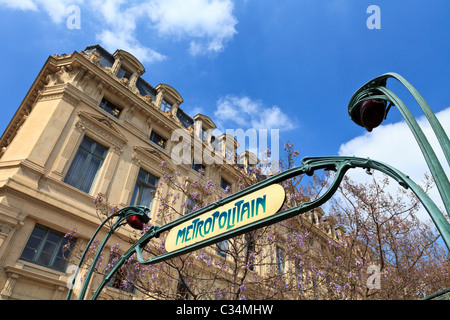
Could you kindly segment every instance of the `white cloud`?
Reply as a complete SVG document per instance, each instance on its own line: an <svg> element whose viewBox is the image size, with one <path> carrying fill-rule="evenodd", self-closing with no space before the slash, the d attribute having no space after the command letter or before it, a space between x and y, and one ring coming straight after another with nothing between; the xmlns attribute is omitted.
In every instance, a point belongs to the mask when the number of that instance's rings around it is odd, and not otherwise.
<svg viewBox="0 0 450 320"><path fill-rule="evenodd" d="M198 114L204 114L204 111L202 107L196 106L194 107L189 108L191 109L183 109L184 111L189 113L190 114L194 116Z"/></svg>
<svg viewBox="0 0 450 320"><path fill-rule="evenodd" d="M60 23L64 22L65 24L67 18L69 14L68 15L67 9L72 5L77 5L82 3L84 1L64 0L35 0L35 2L38 6L43 8L46 13L50 16L51 20L55 23Z"/></svg>
<svg viewBox="0 0 450 320"><path fill-rule="evenodd" d="M137 5L123 9L122 6L126 2L122 0L112 0L102 1L96 0L91 2L92 10L99 14L102 21L106 24L106 28L96 35L98 40L107 50L113 52L118 49L122 49L131 53L142 62L150 63L163 60L166 58L163 54L159 53L152 49L145 46L137 39L136 30L137 21L145 16L143 11L141 5Z"/></svg>
<svg viewBox="0 0 450 320"><path fill-rule="evenodd" d="M382 125L371 132L355 138L341 145L339 151L339 155L351 155L363 157L369 157L375 160L381 161L391 165L408 175L413 179L421 180L425 172L429 171L424 158L417 143L408 127L406 123L402 121L394 124ZM434 133L425 117L420 117L418 122L433 148L442 164L447 163ZM450 132L450 107L440 112L436 115L441 123L446 132ZM447 165L442 166L447 169Z"/></svg>
<svg viewBox="0 0 450 320"><path fill-rule="evenodd" d="M131 53L139 60L142 62L146 62L150 63L166 59L166 56L142 45L133 35L124 31L115 31L105 30L98 34L97 38L104 48L112 52L118 49L121 49Z"/></svg>
<svg viewBox="0 0 450 320"><path fill-rule="evenodd" d="M253 127L258 128L276 129L280 129L280 131L286 131L294 129L295 127L290 118L284 113L282 111L278 106L271 106L273 107L263 110L257 111L259 116L254 119L252 119L252 123Z"/></svg>
<svg viewBox="0 0 450 320"><path fill-rule="evenodd" d="M232 0L147 0L143 1L107 0L103 1L97 0L88 1L80 0L0 0L0 6L15 10L32 11L44 11L55 24L65 23L70 14L67 9L73 5L80 6L82 18L97 19L98 29L94 31L99 41L107 50L114 51L120 48L130 52L143 62L152 62L164 60L166 57L148 46L152 39L147 34L162 37L172 41L186 40L188 44L186 50L192 55L196 55L220 52L224 49L226 43L237 33L235 27L237 21L233 14L234 4ZM137 27L138 23L147 28L146 32L139 33Z"/></svg>
<svg viewBox="0 0 450 320"><path fill-rule="evenodd" d="M392 166L407 175L419 185L423 180L424 174L430 172L424 158L416 141L406 123L402 121L394 124L382 125L375 129L370 133L366 133L351 140L341 145L338 154L344 156L355 156L367 158L368 157L374 160L380 161ZM447 176L450 176L450 170L444 155L436 137L431 127L425 117L422 117L417 120L419 124L434 150ZM450 107L436 114L436 115L447 134L450 132ZM351 177L359 181L366 181L366 176L363 170L350 170L349 172ZM430 197L437 203L439 207L443 208L441 200L436 187L434 190L430 193ZM428 217L424 211L424 217Z"/></svg>
<svg viewBox="0 0 450 320"><path fill-rule="evenodd" d="M277 106L273 106L269 108L265 107L261 101L255 101L248 97L247 96L239 97L232 95L228 95L218 100L217 104L217 108L214 114L217 124L222 127L226 124L234 123L244 130L249 128L256 129L278 129L281 131L287 131L295 128L294 124L288 116Z"/></svg>
<svg viewBox="0 0 450 320"><path fill-rule="evenodd" d="M17 0L13 1L9 0L0 0L0 6L4 6L11 9L27 10L31 10L36 11L38 10L36 5L33 0Z"/></svg>
<svg viewBox="0 0 450 320"><path fill-rule="evenodd" d="M13 0L15 1L7 0L0 0L0 6L5 6L11 9L16 9L25 11L29 10L34 11L38 11L42 10L48 14L51 19L53 23L60 23L67 20L68 14L67 9L72 5L78 5L83 3L83 0Z"/></svg>
<svg viewBox="0 0 450 320"><path fill-rule="evenodd" d="M143 62L153 62L163 60L167 57L142 44L152 39L138 37L136 30L137 22L142 22L151 30L155 30L158 36L173 40L190 39L188 51L192 55L196 55L223 50L225 42L232 38L236 31L234 27L237 22L232 14L233 4L230 0L157 0L144 1L139 3L134 2L130 5L124 0L111 0L103 1L95 0L91 5L93 10L101 14L103 20L108 27L96 36L106 49L115 51L119 47L130 52Z"/></svg>
<svg viewBox="0 0 450 320"><path fill-rule="evenodd" d="M195 55L210 52L220 52L224 47L224 43L232 38L236 32L235 27L237 21L233 14L233 2L230 0L156 0L148 2L148 15L160 35L178 38L190 38L195 39L190 42L190 53Z"/></svg>

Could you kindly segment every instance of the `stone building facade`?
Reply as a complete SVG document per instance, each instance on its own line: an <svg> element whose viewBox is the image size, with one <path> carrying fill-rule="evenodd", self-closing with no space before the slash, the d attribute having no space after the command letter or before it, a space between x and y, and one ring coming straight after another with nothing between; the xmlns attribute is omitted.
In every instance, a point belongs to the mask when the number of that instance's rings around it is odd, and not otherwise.
<svg viewBox="0 0 450 320"><path fill-rule="evenodd" d="M77 229L76 247L83 248L99 224L94 200L98 193L121 208L129 205L146 204L150 206L153 221L159 222L155 214L158 203L152 196L158 181L164 174L160 165L161 161L195 180L199 168L206 170L205 175L221 185L225 183L235 192L240 171L257 161L255 155L245 151L241 156L247 161L237 167L228 158L229 153L235 152L238 145L236 139L227 136L213 137L211 133L216 126L207 115L198 114L192 118L182 110L183 97L168 84L151 85L142 78L145 68L134 56L121 49L112 54L96 44L82 51L52 56L48 58L0 139L0 299L65 299L71 274L67 267L78 262L64 259L60 250L69 241L63 236L71 230ZM223 157L225 165L202 165L202 158L190 163L174 164L171 152L176 144L171 139L173 131L184 129L200 141L202 150L214 139L217 143L213 154ZM109 286L105 290L110 298L119 293ZM125 236L132 234L132 228L126 227L119 231ZM125 298L139 298L139 293L129 295ZM163 194L170 190L157 190Z"/></svg>

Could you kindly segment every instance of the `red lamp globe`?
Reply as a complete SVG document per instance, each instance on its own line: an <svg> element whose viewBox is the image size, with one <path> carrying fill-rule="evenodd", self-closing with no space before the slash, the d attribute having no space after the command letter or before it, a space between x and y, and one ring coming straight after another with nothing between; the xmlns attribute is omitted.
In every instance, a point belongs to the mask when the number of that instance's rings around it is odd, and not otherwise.
<svg viewBox="0 0 450 320"><path fill-rule="evenodd" d="M381 124L385 117L386 113L386 109L387 101L379 99L373 99L371 100L367 100L361 103L360 111L361 119L361 124L370 132Z"/></svg>
<svg viewBox="0 0 450 320"><path fill-rule="evenodd" d="M138 215L133 215L135 216L131 216L127 218L126 219L127 223L133 228L139 230L143 230L144 226L144 224L142 218Z"/></svg>

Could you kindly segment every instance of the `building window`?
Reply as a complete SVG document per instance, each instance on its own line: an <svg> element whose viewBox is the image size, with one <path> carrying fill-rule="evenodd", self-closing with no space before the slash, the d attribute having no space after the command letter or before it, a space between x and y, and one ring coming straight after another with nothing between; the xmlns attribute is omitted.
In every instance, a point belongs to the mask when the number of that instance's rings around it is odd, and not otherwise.
<svg viewBox="0 0 450 320"><path fill-rule="evenodd" d="M127 274L127 272L121 268L119 268L119 269L111 279L111 280L108 284L110 287L118 289L122 291L130 293L134 293L135 292L135 288L131 281L126 278ZM133 273L131 273L127 276L129 277L133 275ZM135 276L132 277L135 278Z"/></svg>
<svg viewBox="0 0 450 320"><path fill-rule="evenodd" d="M201 172L205 173L206 169L204 165L202 164L193 163L192 166L193 169L198 172L203 171Z"/></svg>
<svg viewBox="0 0 450 320"><path fill-rule="evenodd" d="M109 101L104 98L101 100L99 107L115 117L115 118L119 118L122 109L118 107Z"/></svg>
<svg viewBox="0 0 450 320"><path fill-rule="evenodd" d="M62 272L64 272L67 265L67 253L63 254L63 248L67 247L72 248L74 241L64 237L65 234L40 225L36 225L21 255L21 259L27 261L46 267Z"/></svg>
<svg viewBox="0 0 450 320"><path fill-rule="evenodd" d="M202 141L207 143L208 141L208 131L203 129L202 127L201 132L201 139Z"/></svg>
<svg viewBox="0 0 450 320"><path fill-rule="evenodd" d="M279 247L277 247L276 250L276 260L277 274L279 275L283 275L285 272L285 258L283 250Z"/></svg>
<svg viewBox="0 0 450 320"><path fill-rule="evenodd" d="M303 270L302 265L300 261L296 261L295 265L296 273L296 280L299 293L302 294L304 293L303 287L304 283L303 276Z"/></svg>
<svg viewBox="0 0 450 320"><path fill-rule="evenodd" d="M213 136L214 140L212 140L212 145L214 149L216 152L221 154L223 153L222 148L222 141L217 139L214 137Z"/></svg>
<svg viewBox="0 0 450 320"><path fill-rule="evenodd" d="M195 201L193 200L189 197L188 197L186 202L186 206L185 215L187 215L195 211L194 208L196 205Z"/></svg>
<svg viewBox="0 0 450 320"><path fill-rule="evenodd" d="M226 190L227 191L231 191L231 183L230 183L226 180L223 178L221 178L221 185L222 189Z"/></svg>
<svg viewBox="0 0 450 320"><path fill-rule="evenodd" d="M226 258L228 249L229 249L229 244L227 240L222 241L217 243L217 248L216 253L220 256Z"/></svg>
<svg viewBox="0 0 450 320"><path fill-rule="evenodd" d="M107 148L86 136L85 136L82 141L73 161L65 178L64 182L87 193L89 193L99 170L106 156Z"/></svg>
<svg viewBox="0 0 450 320"><path fill-rule="evenodd" d="M150 136L150 141L154 142L156 144L162 148L165 149L166 145L167 139L166 139L162 137L158 134L155 132L153 130Z"/></svg>
<svg viewBox="0 0 450 320"><path fill-rule="evenodd" d="M131 78L132 74L132 73L127 70L123 68L120 68L118 72L117 71L117 76L120 80L121 79L125 78L129 80Z"/></svg>
<svg viewBox="0 0 450 320"><path fill-rule="evenodd" d="M316 224L317 223L315 215L311 210L309 213L309 216L313 224Z"/></svg>
<svg viewBox="0 0 450 320"><path fill-rule="evenodd" d="M233 152L234 154L233 150L229 149L230 148L225 148L225 158L228 160L233 160Z"/></svg>
<svg viewBox="0 0 450 320"><path fill-rule="evenodd" d="M319 300L318 289L317 279L313 278L315 279L312 279L313 284L313 288L314 298L315 300Z"/></svg>
<svg viewBox="0 0 450 320"><path fill-rule="evenodd" d="M160 108L163 112L170 111L171 111L172 107L172 105L165 100L163 99L161 104L161 108Z"/></svg>
<svg viewBox="0 0 450 320"><path fill-rule="evenodd" d="M131 206L138 205L147 206L145 207L151 208L152 203L154 195L158 181L158 178L141 168L139 171L138 176L130 204Z"/></svg>

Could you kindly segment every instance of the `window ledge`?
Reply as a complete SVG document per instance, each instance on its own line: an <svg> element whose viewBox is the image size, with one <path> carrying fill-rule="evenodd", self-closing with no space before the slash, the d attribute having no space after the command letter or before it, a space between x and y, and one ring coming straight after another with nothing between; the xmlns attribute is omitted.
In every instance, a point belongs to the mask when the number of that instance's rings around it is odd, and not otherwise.
<svg viewBox="0 0 450 320"><path fill-rule="evenodd" d="M54 270L35 264L23 260L19 260L18 262L13 265L9 265L5 266L5 272L11 274L16 274L25 278L31 279L35 281L49 283L54 285L65 286L66 284L67 277L65 273Z"/></svg>

